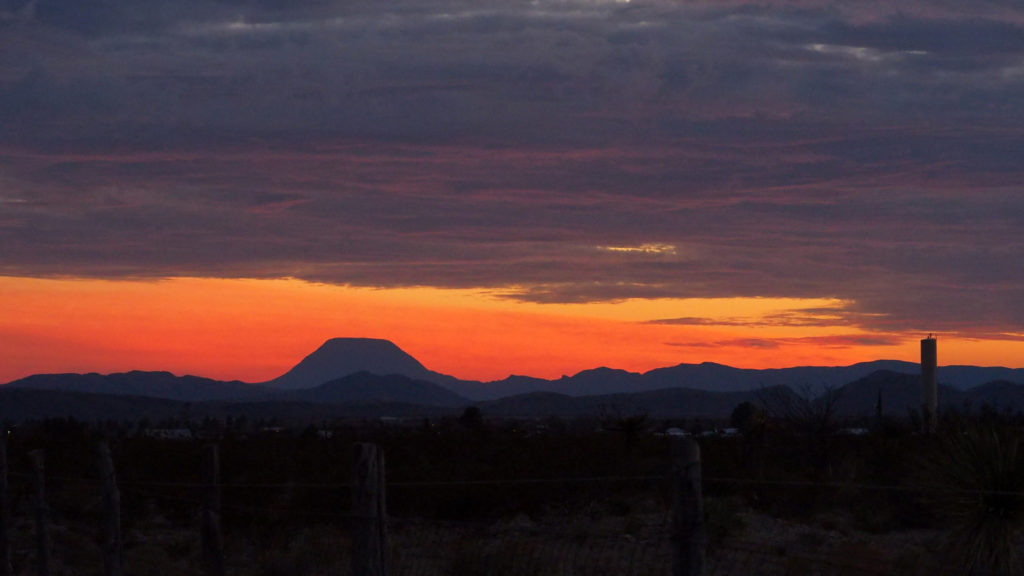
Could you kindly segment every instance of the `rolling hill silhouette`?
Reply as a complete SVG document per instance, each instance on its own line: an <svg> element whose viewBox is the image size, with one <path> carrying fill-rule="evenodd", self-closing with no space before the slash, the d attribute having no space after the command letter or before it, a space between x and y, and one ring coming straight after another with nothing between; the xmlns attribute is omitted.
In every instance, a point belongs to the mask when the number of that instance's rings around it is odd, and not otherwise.
<svg viewBox="0 0 1024 576"><path fill-rule="evenodd" d="M414 379L398 374L379 375L363 371L326 382L317 387L291 390L281 393L277 398L304 402L337 404L387 402L412 404L424 406L462 406L468 404L468 400L432 382Z"/></svg>
<svg viewBox="0 0 1024 576"><path fill-rule="evenodd" d="M922 404L921 384L919 375L907 374L884 370L880 370L839 388L839 398L836 406L838 414L844 417L870 417L876 414L879 397L881 397L883 415L900 418L907 417L910 411L920 411ZM938 395L940 402L940 409L959 408L971 394L945 385L940 385Z"/></svg>
<svg viewBox="0 0 1024 576"><path fill-rule="evenodd" d="M147 397L184 401L236 400L260 397L266 394L267 390L261 386L244 383L240 381L222 381L188 375L177 376L165 371L132 371L105 375L95 373L81 374L38 374L10 382L4 388L15 388Z"/></svg>
<svg viewBox="0 0 1024 576"><path fill-rule="evenodd" d="M789 395L793 392L787 388L779 386L764 389L728 392L716 392L686 388L671 388L631 393L624 393L572 396L549 392L533 392L480 403L481 410L488 415L512 418L528 418L540 416L556 416L570 418L599 416L610 411L625 415L642 413L652 418L698 418L727 419L736 405L742 402L760 403L765 394Z"/></svg>

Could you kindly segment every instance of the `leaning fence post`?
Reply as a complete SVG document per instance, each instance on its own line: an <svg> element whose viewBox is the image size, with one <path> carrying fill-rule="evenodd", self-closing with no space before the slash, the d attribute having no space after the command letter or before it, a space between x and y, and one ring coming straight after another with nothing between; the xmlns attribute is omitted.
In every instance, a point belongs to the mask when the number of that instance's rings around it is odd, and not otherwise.
<svg viewBox="0 0 1024 576"><path fill-rule="evenodd" d="M35 518L37 549L37 567L39 576L49 576L49 529L47 515L47 504L45 498L45 484L44 480L45 464L44 450L38 449L29 452L33 473Z"/></svg>
<svg viewBox="0 0 1024 576"><path fill-rule="evenodd" d="M204 451L204 478L205 482L201 534L201 540L204 564L204 572L209 576L224 576L225 572L223 553L223 539L221 529L221 492L219 468L218 448L216 444L206 445Z"/></svg>
<svg viewBox="0 0 1024 576"><path fill-rule="evenodd" d="M113 464L109 447L106 442L102 441L97 446L97 465L102 485L105 522L104 529L103 553L105 572L105 576L122 576L122 544L120 514L120 496Z"/></svg>
<svg viewBox="0 0 1024 576"><path fill-rule="evenodd" d="M8 531L11 519L8 495L6 439L6 430L0 425L0 576L12 576L13 572L11 560L11 546Z"/></svg>
<svg viewBox="0 0 1024 576"><path fill-rule="evenodd" d="M706 536L704 523L702 498L700 450L696 441L689 438L673 438L672 447L672 478L673 512L672 532L673 540L673 576L703 576L704 570Z"/></svg>
<svg viewBox="0 0 1024 576"><path fill-rule="evenodd" d="M352 476L352 568L353 576L387 576L386 561L387 539L385 493L385 469L383 452L376 445L367 443L356 443Z"/></svg>

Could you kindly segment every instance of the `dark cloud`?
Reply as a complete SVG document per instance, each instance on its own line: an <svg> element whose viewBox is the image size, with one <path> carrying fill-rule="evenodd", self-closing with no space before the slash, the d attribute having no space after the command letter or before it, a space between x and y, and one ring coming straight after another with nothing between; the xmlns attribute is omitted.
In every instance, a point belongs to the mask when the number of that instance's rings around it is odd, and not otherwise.
<svg viewBox="0 0 1024 576"><path fill-rule="evenodd" d="M933 19L904 15L877 22L843 21L832 6L810 4L795 12L766 5L715 6L601 2L497 3L316 3L286 6L263 3L185 2L170 7L151 1L88 3L41 0L33 24L5 43L10 81L0 84L0 98L29 106L28 114L12 111L6 133L23 141L28 128L48 120L53 128L31 138L43 145L66 139L163 144L171 138L190 142L272 136L394 139L439 142L568 143L572 145L671 138L688 133L734 136L727 124L710 126L705 122L727 118L894 119L892 115L937 121L934 115L979 116L964 100L1003 104L1005 115L1021 86L1012 78L1021 53L1020 31L1014 23L989 19ZM38 39L63 33L74 52L51 53Z"/></svg>
<svg viewBox="0 0 1024 576"><path fill-rule="evenodd" d="M1018 54L1024 50L1024 37L1019 23L988 19L938 19L910 17L901 15L885 21L858 25L840 21L830 22L814 34L818 43L873 48L885 53L905 53L917 51L959 58L978 55Z"/></svg>
<svg viewBox="0 0 1024 576"><path fill-rule="evenodd" d="M512 298L546 302L579 302L641 297L787 296L842 299L851 305L836 313L842 322L883 330L947 330L965 334L1016 334L1022 331L1024 195L1020 189L1024 142L1024 13L1011 2L846 3L826 2L467 2L452 0L426 2L134 1L6 0L0 14L0 273L30 275L161 276L182 274L262 277L293 276L318 281L377 286L421 285L498 288ZM776 325L805 326L828 322L811 312L765 320ZM669 245L672 250L608 250Z"/></svg>

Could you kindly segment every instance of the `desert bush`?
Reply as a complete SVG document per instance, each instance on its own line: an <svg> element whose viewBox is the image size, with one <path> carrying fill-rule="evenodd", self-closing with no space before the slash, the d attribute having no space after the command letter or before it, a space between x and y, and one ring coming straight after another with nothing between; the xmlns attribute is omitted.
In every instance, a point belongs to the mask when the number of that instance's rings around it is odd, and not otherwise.
<svg viewBox="0 0 1024 576"><path fill-rule="evenodd" d="M1024 520L1024 454L1020 449L1020 434L1016 430L975 424L948 433L939 439L920 466L922 497L930 510L951 525L947 549L961 565L964 575L1003 575L1020 574L1024 566L1017 550L1017 543Z"/></svg>

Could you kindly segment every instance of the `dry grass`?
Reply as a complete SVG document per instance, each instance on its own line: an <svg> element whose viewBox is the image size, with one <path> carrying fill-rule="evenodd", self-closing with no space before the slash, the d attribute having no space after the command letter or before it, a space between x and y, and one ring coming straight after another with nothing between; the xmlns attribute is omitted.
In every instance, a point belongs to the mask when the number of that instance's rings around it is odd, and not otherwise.
<svg viewBox="0 0 1024 576"><path fill-rule="evenodd" d="M649 576L670 574L672 557L667 510L658 497L596 501L572 512L554 509L532 518L524 515L488 523L448 522L418 519L393 519L389 522L391 574L398 576L470 576L488 574L511 576ZM942 546L943 531L864 531L862 522L854 512L829 512L793 521L753 511L740 498L705 498L708 539L708 575L818 576L933 575L944 574L934 552ZM276 519L268 517L250 525L225 529L225 553L230 576L314 576L350 573L350 541L341 519L310 524L275 524ZM186 520L182 526L148 511L145 518L135 518L125 534L125 574L131 576L172 576L200 574L198 526ZM97 543L97 526L87 517L85 522L57 522L53 529L53 576L100 574L102 564ZM17 574L27 576L34 573L32 530L28 522L17 523Z"/></svg>

